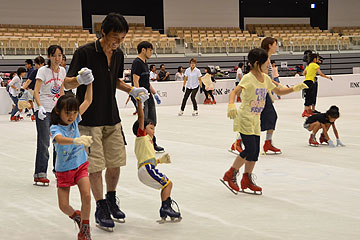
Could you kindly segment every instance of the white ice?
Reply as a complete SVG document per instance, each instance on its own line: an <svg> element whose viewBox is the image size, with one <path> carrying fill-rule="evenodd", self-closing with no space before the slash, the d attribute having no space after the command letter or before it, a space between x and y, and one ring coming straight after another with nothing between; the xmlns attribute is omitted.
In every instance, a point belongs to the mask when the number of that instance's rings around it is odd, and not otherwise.
<svg viewBox="0 0 360 240"><path fill-rule="evenodd" d="M308 146L309 132L302 127L304 119L300 117L303 110L303 101L299 99L277 100L275 104L279 118L273 139L274 145L282 149L282 155L261 155L254 172L257 176L257 184L263 188L263 196L258 196L243 194L233 195L219 180L232 164L235 156L227 151L236 135L232 131L232 121L226 118L227 104L211 106L199 104L199 117L191 117L192 105L187 105L184 116L178 117L179 106L157 107L158 121L156 132L159 145L163 146L170 155L173 163L169 165L159 165L159 169L174 182L172 196L180 206L183 221L175 224L158 225L160 201L159 192L143 185L137 178L136 160L133 151L134 137L130 129L137 116L132 116L132 108L120 110L127 141L127 166L122 168L117 193L121 201L121 208L126 214L126 223L122 224L117 223L113 233L109 233L95 227L94 213L96 204L92 199L91 222L91 232L93 240L122 239L272 239L294 240L315 239L319 240L338 239L351 240L360 239L360 110L360 96L318 98L317 110L324 111L334 104L340 107L341 117L335 122L341 139L346 146L332 149L327 146L313 147ZM77 239L77 230L73 222L59 210L57 203L56 182L50 170L52 163L50 159L48 174L51 181L49 188L33 186L33 178L36 138L35 124L28 119L18 122L9 122L9 115L1 115L0 120L1 135L0 140L0 239L50 239L54 240ZM77 210L80 206L79 193L77 187L72 187L70 202ZM334 134L330 131L331 138L335 140ZM262 134L261 147L265 140Z"/></svg>

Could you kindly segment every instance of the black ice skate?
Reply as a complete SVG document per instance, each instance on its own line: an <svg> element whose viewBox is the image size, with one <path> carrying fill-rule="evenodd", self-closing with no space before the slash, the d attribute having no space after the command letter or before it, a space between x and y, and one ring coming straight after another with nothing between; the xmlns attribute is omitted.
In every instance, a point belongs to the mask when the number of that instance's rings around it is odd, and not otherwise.
<svg viewBox="0 0 360 240"><path fill-rule="evenodd" d="M154 150L159 153L160 153L164 152L164 148L160 146L158 146L156 142L156 138L154 135L153 140Z"/></svg>
<svg viewBox="0 0 360 240"><path fill-rule="evenodd" d="M121 211L119 207L120 203L119 199L116 197L116 193L115 191L113 192L108 192L106 195L106 200L110 213L112 216L114 221L121 223L124 223L125 221L125 216L124 212Z"/></svg>
<svg viewBox="0 0 360 240"><path fill-rule="evenodd" d="M169 222L180 222L182 219L180 211L177 203L169 197L164 202L163 200L162 205L160 209L160 214L161 220L156 221L161 224ZM178 212L177 212L170 206L174 203L177 206ZM168 217L170 217L171 221L166 221L167 216Z"/></svg>
<svg viewBox="0 0 360 240"><path fill-rule="evenodd" d="M112 232L115 225L114 222L111 217L110 214L106 200L99 200L96 204L96 210L95 214L96 226L101 229L107 231Z"/></svg>

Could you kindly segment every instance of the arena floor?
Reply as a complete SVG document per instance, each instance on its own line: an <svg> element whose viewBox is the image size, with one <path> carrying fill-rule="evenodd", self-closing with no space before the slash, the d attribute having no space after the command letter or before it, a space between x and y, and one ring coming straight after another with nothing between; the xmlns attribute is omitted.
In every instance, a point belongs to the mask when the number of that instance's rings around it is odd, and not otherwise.
<svg viewBox="0 0 360 240"><path fill-rule="evenodd" d="M199 117L191 117L191 105L187 106L184 116L178 117L179 106L166 106L157 108L159 124L156 130L159 145L163 146L171 156L173 164L158 166L174 183L172 196L180 206L183 221L175 224L158 224L160 203L159 192L142 185L137 178L136 161L133 151L135 141L130 128L137 117L132 115L133 109L121 109L121 117L128 144L127 149L127 166L121 169L121 176L117 191L121 201L121 208L127 215L126 224L117 223L113 233L109 233L96 228L94 219L95 205L93 200L91 214L91 231L93 240L128 239L241 239L264 240L272 239L293 240L314 239L321 240L336 239L357 240L360 236L360 126L360 96L318 98L318 110L325 111L334 103L340 108L341 116L336 122L341 139L346 146L331 149L327 146L311 147L307 144L309 133L302 126L304 120L300 116L304 107L301 99L278 100L274 103L279 117L273 141L274 145L282 149L282 155L261 155L255 169L258 184L263 188L263 195L232 194L219 180L232 163L235 156L227 151L235 136L232 130L232 121L226 118L226 103L213 106L199 105ZM35 124L28 119L20 122L9 122L9 116L3 114L0 118L1 137L0 142L0 184L1 196L0 239L55 240L76 239L77 230L73 222L58 209L55 179L49 169L50 187L37 187L32 185L36 142ZM80 207L79 192L75 186L71 193L71 202L76 209ZM330 136L335 139L331 130Z"/></svg>

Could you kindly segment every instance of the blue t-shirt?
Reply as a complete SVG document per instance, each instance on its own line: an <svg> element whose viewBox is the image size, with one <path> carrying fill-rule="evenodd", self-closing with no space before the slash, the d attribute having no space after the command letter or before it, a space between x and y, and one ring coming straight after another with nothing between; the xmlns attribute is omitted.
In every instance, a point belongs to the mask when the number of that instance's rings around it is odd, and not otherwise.
<svg viewBox="0 0 360 240"><path fill-rule="evenodd" d="M73 144L69 145L61 145L55 142L55 138L57 135L61 135L65 137L72 138L76 138L81 136L79 131L78 124L82 119L79 113L77 118L72 124L64 126L65 125L51 125L50 130L51 136L55 145L55 148L57 155L55 170L58 172L63 172L75 169L87 161L87 155L85 149L83 145L77 145Z"/></svg>

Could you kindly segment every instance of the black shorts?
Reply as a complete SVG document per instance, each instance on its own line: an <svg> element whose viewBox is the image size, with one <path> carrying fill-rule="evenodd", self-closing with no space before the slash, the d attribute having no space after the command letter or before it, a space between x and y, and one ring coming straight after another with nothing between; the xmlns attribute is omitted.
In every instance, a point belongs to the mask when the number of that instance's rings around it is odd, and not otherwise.
<svg viewBox="0 0 360 240"><path fill-rule="evenodd" d="M274 130L275 130L275 128L277 120L277 114L272 102L272 100L269 94L270 93L267 93L266 98L265 105L260 117L261 125L261 131Z"/></svg>
<svg viewBox="0 0 360 240"><path fill-rule="evenodd" d="M244 146L245 146L243 151L240 154L240 156L248 161L257 161L258 159L260 148L260 136L254 135L247 135L240 133Z"/></svg>
<svg viewBox="0 0 360 240"><path fill-rule="evenodd" d="M303 82L309 87L306 89L304 89L304 95L305 101L304 105L306 106L310 106L315 104L316 92L314 91L317 91L317 84L315 89L314 85L315 85L313 81L311 80L307 80Z"/></svg>

